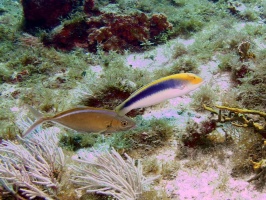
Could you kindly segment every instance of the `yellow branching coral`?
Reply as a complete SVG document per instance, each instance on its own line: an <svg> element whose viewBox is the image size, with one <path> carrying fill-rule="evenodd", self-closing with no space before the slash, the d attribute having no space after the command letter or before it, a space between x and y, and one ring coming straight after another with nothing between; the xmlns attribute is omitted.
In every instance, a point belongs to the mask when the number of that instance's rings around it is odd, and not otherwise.
<svg viewBox="0 0 266 200"><path fill-rule="evenodd" d="M219 109L219 111L217 111L212 108L208 107L204 104L203 103L203 108L206 110L210 111L210 112L218 115L218 122L231 122L232 125L240 127L250 127L254 128L255 131L259 133L265 138L266 138L266 126L265 122L266 118L266 113L260 111L254 110L243 109L237 108L233 108L225 106L220 106L216 105L215 107ZM248 117L249 114L254 115L256 115L265 119L263 125L262 121L261 123L256 122L255 123L253 119ZM230 111L228 115L222 113L222 110Z"/></svg>

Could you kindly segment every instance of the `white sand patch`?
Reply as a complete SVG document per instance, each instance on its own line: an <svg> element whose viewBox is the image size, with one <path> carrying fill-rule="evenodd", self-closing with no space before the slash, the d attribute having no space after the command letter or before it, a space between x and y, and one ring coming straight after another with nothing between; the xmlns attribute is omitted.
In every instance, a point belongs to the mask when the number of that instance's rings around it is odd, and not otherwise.
<svg viewBox="0 0 266 200"><path fill-rule="evenodd" d="M203 64L198 67L200 72L199 75L199 76L203 78L205 82L209 82L214 78L213 75L216 74L219 68L218 67L220 63L219 62L215 57L212 58L214 59L209 62L205 64Z"/></svg>
<svg viewBox="0 0 266 200"><path fill-rule="evenodd" d="M156 156L157 160L158 158L159 163L164 163L175 160L175 156L176 156L175 152L172 147L172 149L167 148L169 149L163 149L158 152Z"/></svg>
<svg viewBox="0 0 266 200"><path fill-rule="evenodd" d="M220 168L218 171L213 169L207 169L201 172L195 169L191 170L179 170L177 177L173 180L168 181L166 180L161 182L164 186L165 190L171 199L192 199L196 200L209 199L215 200L228 199L236 199L255 200L259 200L266 199L266 194L260 193L256 191L252 185L245 181L241 180L237 180L231 177L228 171Z"/></svg>
<svg viewBox="0 0 266 200"><path fill-rule="evenodd" d="M140 69L145 69L148 71L152 71L161 67L165 66L169 60L169 58L165 53L165 47L161 46L157 48L148 52L143 53L141 54L130 54L126 59L126 65L130 66L135 69L137 68Z"/></svg>
<svg viewBox="0 0 266 200"><path fill-rule="evenodd" d="M20 108L15 106L16 107L12 107L9 109L13 112L19 112L20 110Z"/></svg>
<svg viewBox="0 0 266 200"><path fill-rule="evenodd" d="M187 46L193 43L194 42L193 38L192 40L184 40L179 38L168 41L166 44L160 45L154 49L151 50L144 53L135 53L131 54L126 57L126 65L130 66L133 68L144 69L151 72L155 70L166 68L172 64L171 61L175 46L178 44L176 43L181 43Z"/></svg>
<svg viewBox="0 0 266 200"><path fill-rule="evenodd" d="M175 178L171 180L162 180L159 185L154 188L160 190L165 190L167 194L171 199L178 200L191 199L195 200L210 199L214 200L229 199L236 200L234 199L257 200L266 199L266 194L257 191L252 184L249 183L245 180L238 179L231 177L232 165L231 158L232 152L226 149L222 149L226 155L224 162L218 162L216 155L200 153L193 159L192 157L181 161L175 161L180 163L180 167ZM158 152L156 157L160 163L163 163L175 160L175 156L176 147L173 146Z"/></svg>
<svg viewBox="0 0 266 200"><path fill-rule="evenodd" d="M98 75L102 74L103 72L102 66L98 65L94 66L90 66L90 70Z"/></svg>
<svg viewBox="0 0 266 200"><path fill-rule="evenodd" d="M194 37L193 39L185 39L187 40L179 38L178 41L178 42L182 44L186 47L187 47L191 45L195 42L195 41Z"/></svg>
<svg viewBox="0 0 266 200"><path fill-rule="evenodd" d="M13 98L11 96L13 92L17 91L18 89L17 85L5 83L4 83L0 85L0 90L1 96L5 97L9 97Z"/></svg>
<svg viewBox="0 0 266 200"><path fill-rule="evenodd" d="M263 50L261 49L266 49L266 47L265 40L263 39L254 39L253 42L254 40L255 44L258 48L258 49Z"/></svg>

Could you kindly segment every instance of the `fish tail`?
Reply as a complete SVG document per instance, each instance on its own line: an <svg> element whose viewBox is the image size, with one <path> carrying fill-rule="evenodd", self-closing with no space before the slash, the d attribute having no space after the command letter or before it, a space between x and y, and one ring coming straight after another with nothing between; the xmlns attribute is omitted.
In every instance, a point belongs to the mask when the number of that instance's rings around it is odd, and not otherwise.
<svg viewBox="0 0 266 200"><path fill-rule="evenodd" d="M49 121L50 119L49 117L45 117L39 112L31 106L30 105L26 105L26 106L37 119L28 129L28 130L23 133L22 136L23 137L25 137L34 130L40 125L46 121Z"/></svg>
<svg viewBox="0 0 266 200"><path fill-rule="evenodd" d="M22 135L23 139L25 137L34 130L40 125L44 122L49 120L46 118L40 118L36 120L27 130L28 131L25 131Z"/></svg>

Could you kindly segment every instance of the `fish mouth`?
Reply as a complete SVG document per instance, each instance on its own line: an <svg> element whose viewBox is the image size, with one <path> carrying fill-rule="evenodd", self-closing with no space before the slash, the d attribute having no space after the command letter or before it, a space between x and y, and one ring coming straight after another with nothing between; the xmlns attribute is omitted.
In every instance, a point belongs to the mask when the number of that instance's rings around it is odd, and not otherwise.
<svg viewBox="0 0 266 200"><path fill-rule="evenodd" d="M132 130L132 129L136 128L137 124L135 124L128 129L128 130Z"/></svg>
<svg viewBox="0 0 266 200"><path fill-rule="evenodd" d="M189 91L193 91L197 89L204 83L206 82L204 81L203 80L202 82L195 84L192 85L191 83L189 87L192 89Z"/></svg>
<svg viewBox="0 0 266 200"><path fill-rule="evenodd" d="M202 80L201 82L197 84L198 87L205 83L206 81L207 80Z"/></svg>

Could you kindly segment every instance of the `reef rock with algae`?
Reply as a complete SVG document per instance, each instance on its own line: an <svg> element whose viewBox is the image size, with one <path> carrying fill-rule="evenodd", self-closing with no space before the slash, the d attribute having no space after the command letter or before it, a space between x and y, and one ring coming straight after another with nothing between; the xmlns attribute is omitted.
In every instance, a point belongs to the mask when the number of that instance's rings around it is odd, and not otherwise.
<svg viewBox="0 0 266 200"><path fill-rule="evenodd" d="M172 24L167 21L167 17L162 14L155 14L150 17L143 13L123 14L111 13L103 12L94 7L94 1L88 1L82 2L82 9L77 7L78 3L75 1L64 1L60 3L55 3L51 0L47 2L39 2L33 0L22 2L24 13L26 31L30 31L35 28L43 28L47 30L50 30L54 28L44 39L44 43L48 46L52 46L58 49L65 50L70 50L76 47L84 48L91 52L96 52L98 45L104 50L107 51L113 50L118 51L129 49L136 51L142 49L148 41L152 44L155 42L157 36L166 31L172 29ZM63 19L67 17L67 21Z"/></svg>

